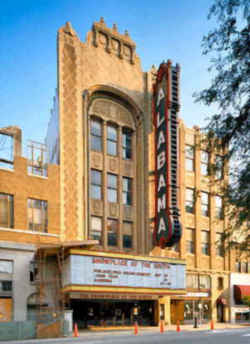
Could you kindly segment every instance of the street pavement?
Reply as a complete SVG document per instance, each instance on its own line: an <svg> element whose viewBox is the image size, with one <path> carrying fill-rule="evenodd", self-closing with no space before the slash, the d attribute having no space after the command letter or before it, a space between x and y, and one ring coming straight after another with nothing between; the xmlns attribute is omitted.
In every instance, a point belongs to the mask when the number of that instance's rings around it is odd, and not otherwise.
<svg viewBox="0 0 250 344"><path fill-rule="evenodd" d="M99 344L159 344L169 344L167 343L176 344L250 344L250 326L242 326L237 328L233 328L228 325L230 327L219 328L219 326L213 330L209 330L207 325L194 330L192 326L185 326L181 327L181 331L179 332L171 328L163 333L159 333L159 328L149 328L139 329L139 333L135 336L133 329L121 331L102 331L98 332L86 331L79 332L79 337L72 337L52 339L29 340L23 341L7 341L9 342L0 341L0 344L70 344L78 343Z"/></svg>

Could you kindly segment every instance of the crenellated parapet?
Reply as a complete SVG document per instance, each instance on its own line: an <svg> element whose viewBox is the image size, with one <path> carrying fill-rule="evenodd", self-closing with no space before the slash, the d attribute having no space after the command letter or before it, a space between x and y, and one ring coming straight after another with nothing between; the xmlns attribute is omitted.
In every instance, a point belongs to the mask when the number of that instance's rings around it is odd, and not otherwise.
<svg viewBox="0 0 250 344"><path fill-rule="evenodd" d="M100 21L93 24L92 29L92 42L95 47L102 47L107 53L115 55L121 59L126 60L132 64L134 64L136 55L135 54L136 45L131 39L126 29L124 34L120 34L115 23L111 29L107 27L105 23L103 18L101 17Z"/></svg>

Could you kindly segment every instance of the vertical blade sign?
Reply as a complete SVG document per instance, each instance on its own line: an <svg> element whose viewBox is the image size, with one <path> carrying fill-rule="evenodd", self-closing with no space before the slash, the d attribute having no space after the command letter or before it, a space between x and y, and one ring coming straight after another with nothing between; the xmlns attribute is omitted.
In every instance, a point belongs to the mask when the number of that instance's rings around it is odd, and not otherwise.
<svg viewBox="0 0 250 344"><path fill-rule="evenodd" d="M170 60L166 63L162 63L158 70L156 82L153 88L153 114L155 130L155 154L156 158L155 163L155 197L156 201L155 206L156 215L155 220L154 240L156 245L163 248L172 246L180 240L181 236L181 227L179 219L178 197L178 123L177 114L179 109L178 92L179 66L172 67Z"/></svg>

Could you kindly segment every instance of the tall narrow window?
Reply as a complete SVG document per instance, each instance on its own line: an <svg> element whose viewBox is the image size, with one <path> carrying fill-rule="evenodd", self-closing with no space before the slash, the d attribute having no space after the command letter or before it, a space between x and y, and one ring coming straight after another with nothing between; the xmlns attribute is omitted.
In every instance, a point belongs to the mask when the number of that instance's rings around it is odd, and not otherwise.
<svg viewBox="0 0 250 344"><path fill-rule="evenodd" d="M90 235L90 239L101 241L102 237L102 219L100 217L92 216L91 217L91 222Z"/></svg>
<svg viewBox="0 0 250 344"><path fill-rule="evenodd" d="M132 222L123 221L123 248L127 248L128 249L132 248Z"/></svg>
<svg viewBox="0 0 250 344"><path fill-rule="evenodd" d="M215 215L217 219L223 219L223 206L222 197L219 196L215 196Z"/></svg>
<svg viewBox="0 0 250 344"><path fill-rule="evenodd" d="M241 272L241 266L240 261L236 261L235 264L235 272Z"/></svg>
<svg viewBox="0 0 250 344"><path fill-rule="evenodd" d="M91 194L91 198L94 199L102 199L102 175L100 171L91 169L91 191L90 189Z"/></svg>
<svg viewBox="0 0 250 344"><path fill-rule="evenodd" d="M131 159L132 157L132 132L131 130L127 128L123 128L122 131L122 155L123 159Z"/></svg>
<svg viewBox="0 0 250 344"><path fill-rule="evenodd" d="M187 276L186 287L190 289L198 289L199 287L199 281L198 277L200 276L193 274L187 274Z"/></svg>
<svg viewBox="0 0 250 344"><path fill-rule="evenodd" d="M48 226L47 202L48 201L33 199L28 199L28 226L30 230L34 231L43 232L47 232Z"/></svg>
<svg viewBox="0 0 250 344"><path fill-rule="evenodd" d="M216 255L222 257L224 256L224 246L223 237L223 233L216 233Z"/></svg>
<svg viewBox="0 0 250 344"><path fill-rule="evenodd" d="M108 242L108 246L117 246L118 228L118 221L114 219L107 219L107 224Z"/></svg>
<svg viewBox="0 0 250 344"><path fill-rule="evenodd" d="M195 250L195 230L191 228L187 228L186 231L186 249L188 253L194 254Z"/></svg>
<svg viewBox="0 0 250 344"><path fill-rule="evenodd" d="M91 119L90 127L91 141L91 150L98 151L102 151L102 124L100 120L95 119Z"/></svg>
<svg viewBox="0 0 250 344"><path fill-rule="evenodd" d="M13 196L8 194L0 193L0 227L11 228L13 228L14 224L14 220L13 201Z"/></svg>
<svg viewBox="0 0 250 344"><path fill-rule="evenodd" d="M190 189L188 188L186 189L186 193L185 208L186 212L190 213L194 213L194 189Z"/></svg>
<svg viewBox="0 0 250 344"><path fill-rule="evenodd" d="M108 202L117 203L117 176L113 174L108 174L108 179L107 184L108 182L108 187L107 196Z"/></svg>
<svg viewBox="0 0 250 344"><path fill-rule="evenodd" d="M200 275L199 278L199 288L202 289L210 289L211 287L211 279L209 275Z"/></svg>
<svg viewBox="0 0 250 344"><path fill-rule="evenodd" d="M209 253L210 249L210 235L209 231L207 231L203 230L202 232L201 230L201 240L202 254L207 255L211 254Z"/></svg>
<svg viewBox="0 0 250 344"><path fill-rule="evenodd" d="M201 151L201 174L204 176L208 176L209 159L209 153L205 151Z"/></svg>
<svg viewBox="0 0 250 344"><path fill-rule="evenodd" d="M243 273L247 273L247 269L248 265L247 267L247 262L241 262L241 272Z"/></svg>
<svg viewBox="0 0 250 344"><path fill-rule="evenodd" d="M208 193L204 192L201 192L201 212L203 216L209 216L209 197Z"/></svg>
<svg viewBox="0 0 250 344"><path fill-rule="evenodd" d="M123 177L123 204L128 205L132 205L132 180L131 178Z"/></svg>
<svg viewBox="0 0 250 344"><path fill-rule="evenodd" d="M223 177L223 157L218 155L216 155L215 164L215 173L216 179L222 179Z"/></svg>
<svg viewBox="0 0 250 344"><path fill-rule="evenodd" d="M186 145L185 150L185 162L186 170L192 172L194 171L194 147L189 145Z"/></svg>
<svg viewBox="0 0 250 344"><path fill-rule="evenodd" d="M117 136L118 138L117 132L117 128L111 125L108 125L107 128L107 152L109 155L116 156L117 154Z"/></svg>

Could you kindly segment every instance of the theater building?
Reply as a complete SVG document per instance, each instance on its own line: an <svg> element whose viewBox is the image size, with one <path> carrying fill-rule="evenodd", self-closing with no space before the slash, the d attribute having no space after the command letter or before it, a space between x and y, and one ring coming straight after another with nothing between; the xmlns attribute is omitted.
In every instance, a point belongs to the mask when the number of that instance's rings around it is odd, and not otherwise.
<svg viewBox="0 0 250 344"><path fill-rule="evenodd" d="M192 322L196 316L201 321L215 320L230 321L229 302L230 272L235 271L235 255L225 251L221 240L226 227L226 219L223 215L223 199L219 188L226 182L226 167L223 163L223 152L205 144L199 128L188 129L179 117L181 113L179 91L181 69L169 61L162 64L157 71L154 66L147 72L143 72L132 40L127 32L121 35L115 25L110 29L102 19L92 25L85 42L81 41L69 22L58 31L58 83L44 148L39 151L47 154L47 161L22 158L20 149L15 149L10 166L4 166L7 159L3 159L0 171L1 220L0 229L0 277L6 280L12 276L11 267L16 261L5 255L11 243L17 245L33 245L38 249L40 260L47 256L45 276L58 274L60 281L55 293L63 296L63 306L73 310L73 319L82 327L88 326L131 325L136 318L141 325L157 325L162 318L166 323ZM24 275L22 283L27 291L25 314L41 304L49 309L56 307L48 277L46 286L34 301L34 274L40 274L36 264L36 269ZM11 307L11 319L16 320L15 302L6 306L3 300L18 295L9 291L8 295L0 294L0 313ZM20 145L21 136L15 135L7 128L0 132ZM215 163L220 167L214 176L209 175L209 165ZM59 270L52 263L59 253L61 261ZM18 282L10 286L13 292L18 286ZM28 256L30 261L35 261L29 250ZM29 272L30 262L26 262L25 269ZM37 147L32 144L32 155ZM57 302L62 304L62 298Z"/></svg>

